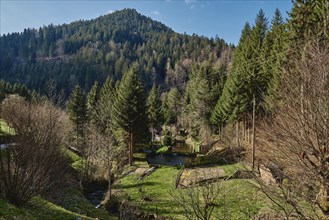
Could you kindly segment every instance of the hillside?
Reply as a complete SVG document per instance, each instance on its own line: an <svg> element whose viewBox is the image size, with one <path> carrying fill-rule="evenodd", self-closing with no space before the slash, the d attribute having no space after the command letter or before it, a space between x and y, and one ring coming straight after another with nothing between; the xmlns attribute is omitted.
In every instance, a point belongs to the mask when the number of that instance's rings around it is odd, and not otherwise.
<svg viewBox="0 0 329 220"><path fill-rule="evenodd" d="M90 20L82 20L57 26L52 24L38 29L27 28L21 33L14 33L6 35L0 37L0 77L8 82L25 84L30 88L43 92L48 82L55 81L58 90L64 90L66 94L69 94L73 86L77 84L88 90L96 79L102 84L108 76L112 76L116 80L121 78L123 70L132 63L137 62L145 85L148 89L155 82L162 85L166 80L166 85L181 84L187 80L192 63L201 63L207 61L211 63L226 64L230 61L231 47L220 38L212 39L195 35L179 34L161 23L140 14L135 9L125 9Z"/></svg>

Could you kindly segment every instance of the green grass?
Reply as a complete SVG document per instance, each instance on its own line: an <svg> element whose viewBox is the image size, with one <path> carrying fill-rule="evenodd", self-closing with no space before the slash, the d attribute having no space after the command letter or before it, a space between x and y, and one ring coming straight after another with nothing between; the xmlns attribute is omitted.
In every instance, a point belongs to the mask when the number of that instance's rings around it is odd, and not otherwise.
<svg viewBox="0 0 329 220"><path fill-rule="evenodd" d="M36 220L40 219L47 220L75 220L79 217L85 220L90 220L95 218L87 217L67 210L61 207L49 202L39 197L35 197L26 207L22 208L18 208L8 203L4 200L0 199L0 219L13 220L21 219L24 220Z"/></svg>
<svg viewBox="0 0 329 220"><path fill-rule="evenodd" d="M246 170L246 168L243 164L239 163L233 163L235 164L230 164L219 166L226 172L224 173L228 176L232 174L237 170Z"/></svg>
<svg viewBox="0 0 329 220"><path fill-rule="evenodd" d="M7 123L4 120L0 119L0 135L14 135L15 133L13 129L9 127Z"/></svg>
<svg viewBox="0 0 329 220"><path fill-rule="evenodd" d="M162 167L141 181L137 181L138 175L132 174L127 176L116 183L115 187L124 190L128 195L131 201L135 204L142 210L150 213L154 213L172 219L185 219L183 215L184 213L183 208L176 204L169 191L184 190L186 189L174 189L175 181L179 170L173 167ZM250 219L250 216L253 216L266 206L265 197L259 193L257 188L251 182L251 180L239 179L235 179L227 181L223 181L221 185L223 191L228 192L223 206L223 198L219 196L217 203L220 204L214 213L215 219L220 219L221 214L228 210L229 219ZM237 169L242 169L244 165L238 164L228 165L221 167L229 174L233 172ZM151 198L153 201L143 201L145 197Z"/></svg>
<svg viewBox="0 0 329 220"><path fill-rule="evenodd" d="M72 163L71 164L72 168L73 168L77 171L81 171L83 167L83 162L84 162L82 158L78 155L72 151L66 148L62 148L64 149L64 153L70 158Z"/></svg>
<svg viewBox="0 0 329 220"><path fill-rule="evenodd" d="M72 212L87 216L105 220L106 219L111 219L111 218L108 213L105 209L101 207L101 208L97 209L86 199L81 191L73 187L71 187L62 192L62 195L60 199L60 205L66 209L72 211Z"/></svg>
<svg viewBox="0 0 329 220"><path fill-rule="evenodd" d="M23 209L20 209L6 202L5 200L1 199L0 200L0 218L1 220L4 219L8 220L15 219L29 219L33 220L37 218L28 213L27 210Z"/></svg>
<svg viewBox="0 0 329 220"><path fill-rule="evenodd" d="M179 209L176 209L176 206L173 202L169 192L174 187L175 179L179 171L179 170L173 167L161 167L149 176L142 181L138 181L137 179L139 175L132 174L127 176L116 183L115 187L123 189L129 196L131 201L135 204L138 205L141 210L152 213L156 213L164 216L169 217L181 216L183 210ZM142 200L143 197L148 197L152 199L152 202Z"/></svg>
<svg viewBox="0 0 329 220"><path fill-rule="evenodd" d="M168 151L169 149L169 147L167 146L163 146L157 150L156 153L164 153Z"/></svg>

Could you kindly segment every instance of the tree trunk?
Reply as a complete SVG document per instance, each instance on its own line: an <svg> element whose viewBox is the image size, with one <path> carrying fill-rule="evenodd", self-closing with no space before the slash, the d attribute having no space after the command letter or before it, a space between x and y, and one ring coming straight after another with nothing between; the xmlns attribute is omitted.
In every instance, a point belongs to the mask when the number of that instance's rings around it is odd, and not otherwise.
<svg viewBox="0 0 329 220"><path fill-rule="evenodd" d="M247 143L250 144L250 127L249 118L248 116L247 123Z"/></svg>
<svg viewBox="0 0 329 220"><path fill-rule="evenodd" d="M133 132L130 132L130 137L129 152L129 165L131 166L133 162L133 153L134 137Z"/></svg>
<svg viewBox="0 0 329 220"><path fill-rule="evenodd" d="M243 124L242 132L242 136L244 141L246 141L246 116L244 116L243 119L242 126Z"/></svg>
<svg viewBox="0 0 329 220"><path fill-rule="evenodd" d="M236 124L236 137L237 147L240 148L239 132L239 123L237 119Z"/></svg>
<svg viewBox="0 0 329 220"><path fill-rule="evenodd" d="M252 121L252 168L254 171L255 163L255 110L256 104L255 93L253 96L253 104Z"/></svg>
<svg viewBox="0 0 329 220"><path fill-rule="evenodd" d="M111 186L111 168L109 165L108 170L108 176L109 174L108 181L108 187L109 197L110 199L112 194L111 189L112 191Z"/></svg>
<svg viewBox="0 0 329 220"><path fill-rule="evenodd" d="M154 132L155 134L153 124L151 127L152 136L151 141L152 150L154 147L154 138L155 140L154 136Z"/></svg>

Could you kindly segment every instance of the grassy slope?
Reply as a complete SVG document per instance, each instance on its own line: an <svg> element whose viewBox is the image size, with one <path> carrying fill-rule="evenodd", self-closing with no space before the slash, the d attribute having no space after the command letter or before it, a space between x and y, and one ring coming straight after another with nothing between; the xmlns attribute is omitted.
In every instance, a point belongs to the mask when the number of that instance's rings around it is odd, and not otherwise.
<svg viewBox="0 0 329 220"><path fill-rule="evenodd" d="M42 219L45 220L63 220L61 219L74 220L79 217L85 220L94 219L89 217L88 217L71 212L63 208L46 201L40 198L34 198L28 206L24 208L18 208L8 203L4 200L0 200L0 219L4 219L9 220L13 219L32 220Z"/></svg>
<svg viewBox="0 0 329 220"><path fill-rule="evenodd" d="M37 219L52 220L75 220L79 217L86 220L98 218L99 219L118 219L108 215L106 210L102 209L95 209L95 207L89 203L89 201L85 198L80 190L72 187L66 189L62 191L61 203L63 207L59 206L38 197L33 199L26 207L22 208L18 208L8 203L4 200L0 198L0 220L6 219L10 220L12 219L33 220ZM76 154L66 149L65 148L65 152L71 159L71 166L77 170L81 169L82 165L82 159Z"/></svg>
<svg viewBox="0 0 329 220"><path fill-rule="evenodd" d="M148 177L141 181L136 181L139 175L133 174L127 176L116 183L115 188L120 188L127 192L131 200L136 204L143 210L151 213L155 213L166 216L175 216L183 214L181 209L176 210L176 205L172 201L172 199L169 193L173 186L175 182L174 182L179 170L173 167L161 167L153 173ZM151 202L143 201L142 198L147 196L153 199Z"/></svg>
<svg viewBox="0 0 329 220"><path fill-rule="evenodd" d="M138 175L134 174L129 175L117 182L115 187L123 189L129 196L132 202L138 205L140 209L145 211L174 219L184 219L183 214L183 209L176 204L169 192L173 190L175 193L175 180L179 170L174 167L161 167L142 181L137 181ZM256 214L262 209L266 208L266 204L264 196L263 197L249 180L234 179L234 180L224 181L221 186L223 191L227 191L224 206L220 196L217 204L220 204L215 213L216 219L220 219L223 213L227 211L226 215L229 215L229 219L248 219ZM222 166L226 173L228 175L235 171L235 170L244 166L237 164L232 165ZM151 201L144 201L142 197L148 197L154 199Z"/></svg>

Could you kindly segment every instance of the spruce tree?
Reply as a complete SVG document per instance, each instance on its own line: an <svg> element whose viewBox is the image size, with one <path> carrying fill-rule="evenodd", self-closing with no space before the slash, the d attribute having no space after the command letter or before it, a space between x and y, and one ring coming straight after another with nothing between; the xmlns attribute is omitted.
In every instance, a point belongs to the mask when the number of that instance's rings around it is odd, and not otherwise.
<svg viewBox="0 0 329 220"><path fill-rule="evenodd" d="M178 116L180 112L180 94L177 88L176 87L172 87L174 88L171 88L168 94L167 94L165 106L166 106L165 115L165 124L170 126L175 125L176 131L177 133L177 128Z"/></svg>
<svg viewBox="0 0 329 220"><path fill-rule="evenodd" d="M149 124L152 130L152 146L154 142L154 129L158 126L162 124L162 117L163 119L161 108L161 103L162 105L159 95L159 91L156 87L154 83L153 86L150 92L147 100L148 114Z"/></svg>
<svg viewBox="0 0 329 220"><path fill-rule="evenodd" d="M97 124L100 129L101 132L104 132L110 128L112 110L111 109L113 105L114 101L114 96L115 92L113 79L109 77L108 77L106 81L102 87L99 92L99 99L98 104L96 108L97 114Z"/></svg>
<svg viewBox="0 0 329 220"><path fill-rule="evenodd" d="M329 5L327 0L311 1L313 0L296 0L290 13L290 19L288 24L289 36L289 57L294 56L298 56L295 58L299 59L301 55L305 52L306 47L307 47L311 41L319 43L323 46L328 47L329 41L329 16L328 18L329 10Z"/></svg>
<svg viewBox="0 0 329 220"><path fill-rule="evenodd" d="M271 29L267 34L264 41L261 52L260 56L261 68L261 73L266 81L266 89L263 94L265 98L264 107L266 111L270 112L274 111L278 98L277 92L278 93L282 70L283 63L286 56L286 49L287 33L285 29L285 25L282 18L280 11L277 9L271 23Z"/></svg>
<svg viewBox="0 0 329 220"><path fill-rule="evenodd" d="M75 137L77 142L77 146L82 150L80 145L83 145L85 140L86 130L86 125L88 122L88 116L87 103L86 96L84 92L79 85L77 85L72 92L68 102L67 109L70 119L73 122L74 126Z"/></svg>
<svg viewBox="0 0 329 220"><path fill-rule="evenodd" d="M129 138L129 164L132 165L133 159L133 149L136 139L143 139L147 133L148 129L148 122L146 104L146 96L142 85L140 79L139 73L135 65L129 69L129 70L125 72L119 86L112 110L112 118L114 121L116 126L126 132Z"/></svg>
<svg viewBox="0 0 329 220"><path fill-rule="evenodd" d="M94 84L89 92L87 97L87 101L88 115L91 120L96 121L96 109L98 105L99 97L99 93L100 89L97 81L95 81Z"/></svg>
<svg viewBox="0 0 329 220"><path fill-rule="evenodd" d="M250 36L251 28L249 23L246 23L242 31L238 46L237 46L235 54L233 58L232 67L230 73L229 73L221 95L216 104L212 112L211 117L211 123L217 126L222 126L228 122L234 120L238 119L242 112L244 112L247 104L246 95L243 87L245 78L243 78L243 74L248 66L249 62L247 63L246 59L250 56L250 48L248 45Z"/></svg>
<svg viewBox="0 0 329 220"><path fill-rule="evenodd" d="M191 79L188 83L187 88L185 93L188 97L189 101L187 108L187 112L190 123L189 122L192 136L198 136L201 128L209 125L209 121L211 108L212 95L210 86L209 77L211 77L213 69L210 65L206 64L207 65L198 66L194 67L190 75Z"/></svg>

